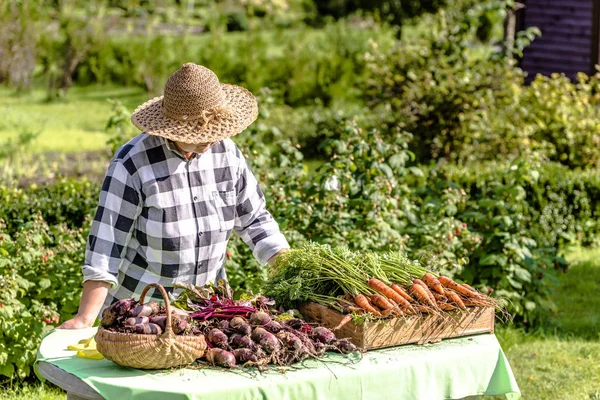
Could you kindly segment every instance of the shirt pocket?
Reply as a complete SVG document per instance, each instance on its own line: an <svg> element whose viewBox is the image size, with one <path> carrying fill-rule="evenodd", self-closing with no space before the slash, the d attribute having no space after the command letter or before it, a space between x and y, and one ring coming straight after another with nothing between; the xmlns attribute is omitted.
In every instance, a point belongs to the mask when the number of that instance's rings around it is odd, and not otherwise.
<svg viewBox="0 0 600 400"><path fill-rule="evenodd" d="M220 231L229 231L233 229L235 220L235 213L236 199L235 190L231 190L227 191L212 191L213 198L212 200L215 206L219 220Z"/></svg>

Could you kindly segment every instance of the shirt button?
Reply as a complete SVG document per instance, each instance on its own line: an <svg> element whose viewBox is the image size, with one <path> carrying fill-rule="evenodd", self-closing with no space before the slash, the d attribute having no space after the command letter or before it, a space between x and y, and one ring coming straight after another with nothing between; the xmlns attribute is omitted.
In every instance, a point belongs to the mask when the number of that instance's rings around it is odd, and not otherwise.
<svg viewBox="0 0 600 400"><path fill-rule="evenodd" d="M195 201L197 201L197 197L196 196L192 199Z"/></svg>

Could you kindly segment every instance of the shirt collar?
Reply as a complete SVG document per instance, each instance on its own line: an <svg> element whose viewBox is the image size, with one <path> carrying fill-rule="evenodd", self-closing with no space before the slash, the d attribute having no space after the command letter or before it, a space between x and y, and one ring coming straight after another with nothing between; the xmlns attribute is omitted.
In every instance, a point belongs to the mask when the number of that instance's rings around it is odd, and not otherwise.
<svg viewBox="0 0 600 400"><path fill-rule="evenodd" d="M177 155L182 158L186 161L190 161L195 158L198 155L194 153L192 158L189 160L180 152L173 141L169 139L165 138L163 138L167 149L173 152Z"/></svg>

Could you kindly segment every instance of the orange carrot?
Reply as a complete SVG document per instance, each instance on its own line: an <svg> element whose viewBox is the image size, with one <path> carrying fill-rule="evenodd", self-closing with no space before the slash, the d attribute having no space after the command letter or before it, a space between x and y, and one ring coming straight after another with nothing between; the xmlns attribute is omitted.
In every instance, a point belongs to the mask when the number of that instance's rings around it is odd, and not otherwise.
<svg viewBox="0 0 600 400"><path fill-rule="evenodd" d="M446 296L438 293L433 292L434 297L438 303L439 305L440 301L442 303L446 303L448 300Z"/></svg>
<svg viewBox="0 0 600 400"><path fill-rule="evenodd" d="M429 273L425 273L422 278L423 282L425 283L432 289L436 292L442 295L444 294L444 289L442 285L438 280L436 277Z"/></svg>
<svg viewBox="0 0 600 400"><path fill-rule="evenodd" d="M439 308L445 311L451 311L456 309L457 307L451 304L447 303L438 303Z"/></svg>
<svg viewBox="0 0 600 400"><path fill-rule="evenodd" d="M381 314L377 309L372 306L369 300L366 296L362 294L357 294L354 298L355 303L360 307L366 311L371 313L377 316L381 316Z"/></svg>
<svg viewBox="0 0 600 400"><path fill-rule="evenodd" d="M394 305L388 301L385 297L379 294L373 294L370 298L372 302L380 308L384 310L389 310L394 308Z"/></svg>
<svg viewBox="0 0 600 400"><path fill-rule="evenodd" d="M388 286L383 282L375 278L371 278L368 282L368 286L374 289L380 293L388 299L392 300L399 305L400 309L411 309L410 303L406 300L399 294L395 290Z"/></svg>
<svg viewBox="0 0 600 400"><path fill-rule="evenodd" d="M463 283L459 285L471 291L474 295L474 297L476 297L484 299L489 299L489 296L485 295L469 285L465 283Z"/></svg>
<svg viewBox="0 0 600 400"><path fill-rule="evenodd" d="M451 279L443 276L439 276L438 279L443 286L447 288L452 289L461 294L462 294L467 297L475 297L479 296L476 293L472 292L463 286L462 286L455 282Z"/></svg>
<svg viewBox="0 0 600 400"><path fill-rule="evenodd" d="M462 283L461 286L462 286L473 292L477 293L477 290L472 287L469 285L465 283Z"/></svg>
<svg viewBox="0 0 600 400"><path fill-rule="evenodd" d="M415 301L402 286L399 285L394 283L394 284L391 285L391 288L406 300L409 302L413 302Z"/></svg>
<svg viewBox="0 0 600 400"><path fill-rule="evenodd" d="M435 303L435 299L431 291L427 285L421 279L417 278L413 278L413 283L415 283L419 285L423 288L430 300L434 303Z"/></svg>
<svg viewBox="0 0 600 400"><path fill-rule="evenodd" d="M334 331L341 329L342 327L352 320L352 314L347 314L340 322L337 326L332 329Z"/></svg>
<svg viewBox="0 0 600 400"><path fill-rule="evenodd" d="M464 303L461 299L459 295L454 292L450 290L447 290L446 293L447 298L458 306L463 309L466 309L466 307Z"/></svg>
<svg viewBox="0 0 600 400"><path fill-rule="evenodd" d="M416 283L414 283L409 289L409 293L413 295L422 303L430 306L436 308L436 304L434 300L433 302L425 290L420 284Z"/></svg>

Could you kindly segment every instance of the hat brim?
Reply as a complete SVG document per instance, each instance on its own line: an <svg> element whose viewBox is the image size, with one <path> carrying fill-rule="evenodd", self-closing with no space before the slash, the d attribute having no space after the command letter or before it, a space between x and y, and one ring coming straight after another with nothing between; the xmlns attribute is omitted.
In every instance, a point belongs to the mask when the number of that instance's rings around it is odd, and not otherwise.
<svg viewBox="0 0 600 400"><path fill-rule="evenodd" d="M225 96L225 103L228 110L227 115L216 121L204 124L202 119L195 119L183 121L167 117L162 112L162 96L154 98L137 107L131 117L132 123L141 130L149 134L159 136L176 141L194 144L216 142L240 133L256 120L258 113L257 99L247 90L239 86L227 84L221 84L221 88Z"/></svg>

